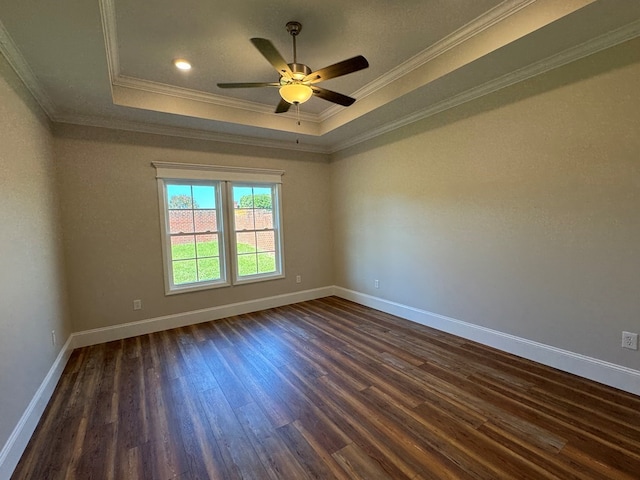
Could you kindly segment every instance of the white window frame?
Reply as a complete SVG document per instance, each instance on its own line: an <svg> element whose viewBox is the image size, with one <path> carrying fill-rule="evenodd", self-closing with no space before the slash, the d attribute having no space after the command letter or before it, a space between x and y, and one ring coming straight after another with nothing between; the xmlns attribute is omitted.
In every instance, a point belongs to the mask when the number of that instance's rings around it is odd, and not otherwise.
<svg viewBox="0 0 640 480"><path fill-rule="evenodd" d="M165 294L171 294L229 286L229 275L224 258L228 255L228 251L225 232L226 224L222 200L225 188L224 183L218 181L202 180L168 179L159 179L158 184L161 212L160 210L161 227L163 247L163 256L165 288ZM174 284L174 262L172 257L171 240L174 235L170 231L167 189L168 184L174 185L213 186L216 192L216 216L221 279L201 281L184 284ZM188 235L207 234L207 232L194 232L183 232L182 235Z"/></svg>
<svg viewBox="0 0 640 480"><path fill-rule="evenodd" d="M273 223L276 272L270 273L259 273L241 277L238 270L238 260L237 243L234 238L230 243L233 278L233 284L241 284L273 279L278 278L284 278L282 237L280 201L281 195L279 183L275 184L272 183L268 184L257 182L227 182L228 189L227 196L231 201L229 211L232 212L230 224L230 235L234 236L238 232L236 226L233 204L233 187L272 187L272 201ZM258 232L261 230L245 230L248 232Z"/></svg>
<svg viewBox="0 0 640 480"><path fill-rule="evenodd" d="M278 170L164 162L151 162L156 169L160 215L165 293L169 295L284 278L284 253L281 208L281 184L284 171ZM180 183L194 185L216 185L219 243L221 279L178 285L173 284L173 270L169 229L166 187L168 183ZM234 208L232 190L234 186L272 187L273 195L272 203L276 253L276 272L266 273L240 277L237 266L237 256Z"/></svg>

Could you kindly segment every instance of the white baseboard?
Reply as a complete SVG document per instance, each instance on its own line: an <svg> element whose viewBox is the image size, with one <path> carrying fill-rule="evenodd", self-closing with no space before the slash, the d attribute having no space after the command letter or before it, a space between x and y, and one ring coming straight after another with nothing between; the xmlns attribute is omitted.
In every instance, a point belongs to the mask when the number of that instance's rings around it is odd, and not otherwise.
<svg viewBox="0 0 640 480"><path fill-rule="evenodd" d="M170 315L152 318L140 321L107 327L83 331L72 334L74 348L78 348L136 336L209 321L286 305L329 296L333 294L333 286L325 287L264 298Z"/></svg>
<svg viewBox="0 0 640 480"><path fill-rule="evenodd" d="M640 396L640 371L515 336L441 315L336 286L333 289L336 296L424 325L496 348L503 351L595 381Z"/></svg>
<svg viewBox="0 0 640 480"><path fill-rule="evenodd" d="M6 479L10 478L22 455L52 395L73 350L72 345L72 337L70 336L60 351L54 362L19 421L0 452L0 479Z"/></svg>

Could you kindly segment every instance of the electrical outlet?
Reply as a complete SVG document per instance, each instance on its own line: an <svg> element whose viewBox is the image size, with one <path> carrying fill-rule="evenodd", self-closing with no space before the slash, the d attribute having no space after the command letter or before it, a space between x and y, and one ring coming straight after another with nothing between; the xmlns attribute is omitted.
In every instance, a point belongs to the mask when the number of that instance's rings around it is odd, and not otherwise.
<svg viewBox="0 0 640 480"><path fill-rule="evenodd" d="M51 338L52 344L54 347L57 346L57 341L56 332L57 331L53 330L51 332Z"/></svg>
<svg viewBox="0 0 640 480"><path fill-rule="evenodd" d="M638 350L638 334L630 332L622 332L622 347L627 349Z"/></svg>
<svg viewBox="0 0 640 480"><path fill-rule="evenodd" d="M296 283L299 284L302 282L302 278L301 275L297 275L296 278Z"/></svg>
<svg viewBox="0 0 640 480"><path fill-rule="evenodd" d="M142 303L140 299L137 299L133 301L133 309L136 310L141 310L142 308Z"/></svg>
<svg viewBox="0 0 640 480"><path fill-rule="evenodd" d="M374 281L374 286L377 290L379 287L379 280L377 279L375 280Z"/></svg>

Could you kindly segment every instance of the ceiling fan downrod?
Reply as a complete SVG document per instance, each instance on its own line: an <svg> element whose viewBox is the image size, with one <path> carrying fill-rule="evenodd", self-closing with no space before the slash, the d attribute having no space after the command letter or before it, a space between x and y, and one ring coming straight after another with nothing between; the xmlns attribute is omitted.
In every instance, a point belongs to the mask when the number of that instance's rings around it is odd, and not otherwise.
<svg viewBox="0 0 640 480"><path fill-rule="evenodd" d="M286 24L286 28L288 32L292 37L293 41L293 63L296 64L297 62L297 52L296 37L300 32L302 27L301 23L295 21L291 21Z"/></svg>

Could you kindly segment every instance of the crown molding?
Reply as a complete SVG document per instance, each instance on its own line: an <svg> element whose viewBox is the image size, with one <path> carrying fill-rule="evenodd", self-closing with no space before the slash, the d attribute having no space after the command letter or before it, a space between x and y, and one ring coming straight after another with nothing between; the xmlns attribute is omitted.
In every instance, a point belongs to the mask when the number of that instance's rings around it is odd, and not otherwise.
<svg viewBox="0 0 640 480"><path fill-rule="evenodd" d="M261 103L251 102L209 93L141 79L120 75L112 81L112 86L119 86L156 94L168 96L226 107L249 111L253 113L274 114L273 106L269 106ZM300 112L299 118L305 122L314 123L319 123L319 116L315 114ZM279 117L298 119L298 115L288 112L289 113L278 114Z"/></svg>
<svg viewBox="0 0 640 480"><path fill-rule="evenodd" d="M499 23L535 2L537 0L510 0L504 2L483 14L421 52L414 56L356 92L364 97L390 84L399 78L408 74L447 52L460 45L484 31Z"/></svg>
<svg viewBox="0 0 640 480"><path fill-rule="evenodd" d="M111 87L115 79L120 76L119 57L117 39L117 27L114 0L99 0L100 14L103 31L107 64L110 81Z"/></svg>
<svg viewBox="0 0 640 480"><path fill-rule="evenodd" d="M429 117L520 82L622 43L640 36L640 19L627 25L597 37L584 43L566 50L514 71L436 103L423 110L418 111L346 140L333 145L330 151L332 154L351 147L402 127Z"/></svg>
<svg viewBox="0 0 640 480"><path fill-rule="evenodd" d="M437 42L361 88L351 95L358 99L362 99L386 87L398 79L408 74L480 33L525 8L537 0L510 0L504 2L483 14ZM338 106L330 106L318 116L323 121L335 115L341 111Z"/></svg>
<svg viewBox="0 0 640 480"><path fill-rule="evenodd" d="M31 69L1 21L0 22L0 52L5 58L17 75L50 120L55 116L55 107L53 103L46 94L38 81L36 76Z"/></svg>
<svg viewBox="0 0 640 480"><path fill-rule="evenodd" d="M255 137L220 133L194 129L115 119L110 119L98 116L70 115L59 115L52 120L56 123L95 127L134 132L218 142L225 143L245 145L263 148L270 148L324 154L329 154L329 148L319 145L304 144L304 142L296 143L295 140L289 141L267 139Z"/></svg>

